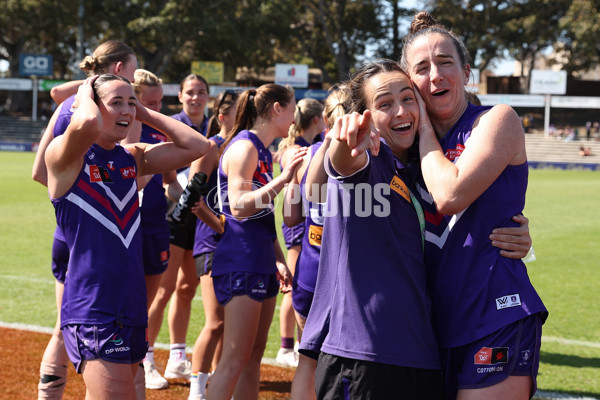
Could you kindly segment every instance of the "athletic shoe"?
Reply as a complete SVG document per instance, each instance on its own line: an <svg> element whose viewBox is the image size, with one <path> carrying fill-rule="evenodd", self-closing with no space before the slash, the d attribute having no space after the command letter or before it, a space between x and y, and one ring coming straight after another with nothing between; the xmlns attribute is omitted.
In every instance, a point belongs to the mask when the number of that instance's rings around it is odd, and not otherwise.
<svg viewBox="0 0 600 400"><path fill-rule="evenodd" d="M160 375L153 362L147 361L143 361L144 368L145 374L145 387L148 389L164 389L168 387L168 383L166 379Z"/></svg>
<svg viewBox="0 0 600 400"><path fill-rule="evenodd" d="M206 395L198 394L197 395L188 397L188 400L207 400L205 396Z"/></svg>
<svg viewBox="0 0 600 400"><path fill-rule="evenodd" d="M167 379L174 379L183 378L190 381L191 375L191 363L189 360L173 361L169 359L165 370L164 377Z"/></svg>
<svg viewBox="0 0 600 400"><path fill-rule="evenodd" d="M291 349L280 348L275 359L276 363L286 366L291 367L298 367L298 353L295 352L293 348Z"/></svg>

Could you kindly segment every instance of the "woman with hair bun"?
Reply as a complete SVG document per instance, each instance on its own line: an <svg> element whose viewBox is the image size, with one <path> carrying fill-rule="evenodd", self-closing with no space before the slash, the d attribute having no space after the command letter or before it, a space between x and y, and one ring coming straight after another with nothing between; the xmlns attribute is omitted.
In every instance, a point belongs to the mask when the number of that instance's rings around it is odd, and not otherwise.
<svg viewBox="0 0 600 400"><path fill-rule="evenodd" d="M463 42L426 12L415 14L409 35L405 38L401 62L416 87L420 109L419 132L419 148L423 178L428 190L423 190L424 206L433 214L428 218L426 255L433 272L432 281L433 315L442 356L447 397L462 399L522 399L532 397L536 390L536 376L538 370L542 325L549 314L532 284L522 260L504 257L489 239L489 232L499 227L515 227L522 221L513 217L523 211L528 178L528 168L524 134L520 119L513 109L503 104L487 107L470 104L465 97L465 89L470 73L468 53Z"/></svg>

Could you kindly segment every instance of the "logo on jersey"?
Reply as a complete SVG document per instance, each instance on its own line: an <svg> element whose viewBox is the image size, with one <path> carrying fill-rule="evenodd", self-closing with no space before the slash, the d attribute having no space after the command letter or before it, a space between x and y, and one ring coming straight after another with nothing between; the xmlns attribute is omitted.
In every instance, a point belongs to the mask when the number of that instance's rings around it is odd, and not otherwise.
<svg viewBox="0 0 600 400"><path fill-rule="evenodd" d="M483 347L474 355L474 364L479 365L483 365L506 364L508 361L508 347L492 348L487 347Z"/></svg>
<svg viewBox="0 0 600 400"><path fill-rule="evenodd" d="M135 167L131 166L130 167L122 168L121 169L121 174L123 178L124 179L128 179L135 178L136 176L136 172Z"/></svg>
<svg viewBox="0 0 600 400"><path fill-rule="evenodd" d="M454 161L457 157L458 159L464 150L465 148L466 147L462 144L457 144L456 149L450 149L446 150L445 154L446 158L450 160L450 161Z"/></svg>
<svg viewBox="0 0 600 400"><path fill-rule="evenodd" d="M114 161L108 161L108 165L107 166L109 170L113 171L115 170L114 165Z"/></svg>
<svg viewBox="0 0 600 400"><path fill-rule="evenodd" d="M267 174L272 172L271 167L270 169L270 164L264 161L259 160L260 174Z"/></svg>
<svg viewBox="0 0 600 400"><path fill-rule="evenodd" d="M160 252L160 258L161 262L163 262L168 261L169 257L169 253L168 250L167 250Z"/></svg>
<svg viewBox="0 0 600 400"><path fill-rule="evenodd" d="M95 182L112 183L113 181L109 174L108 170L100 166L95 165L91 165L89 166L90 170L90 180L91 182Z"/></svg>
<svg viewBox="0 0 600 400"><path fill-rule="evenodd" d="M160 142L166 142L166 137L163 135L159 133L151 133L150 136L154 139Z"/></svg>
<svg viewBox="0 0 600 400"><path fill-rule="evenodd" d="M321 246L322 241L323 227L321 226L314 225L310 225L309 228L309 243L314 246Z"/></svg>
<svg viewBox="0 0 600 400"><path fill-rule="evenodd" d="M395 174L390 184L390 188L401 195L404 199L410 203L412 203L410 197L410 193L408 188L404 182L396 175Z"/></svg>
<svg viewBox="0 0 600 400"><path fill-rule="evenodd" d="M507 295L496 299L496 304L497 310L519 306L521 306L520 295L518 294L513 294L511 295Z"/></svg>

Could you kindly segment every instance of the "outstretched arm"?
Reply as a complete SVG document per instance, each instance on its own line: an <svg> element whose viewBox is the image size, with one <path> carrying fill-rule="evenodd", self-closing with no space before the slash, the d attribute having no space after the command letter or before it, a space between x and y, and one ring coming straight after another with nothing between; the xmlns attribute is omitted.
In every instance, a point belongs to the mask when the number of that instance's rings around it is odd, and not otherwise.
<svg viewBox="0 0 600 400"><path fill-rule="evenodd" d="M295 170L306 153L306 148L299 148L289 161L279 176L273 179L263 187L253 190L252 185L252 178L258 162L258 154L252 143L246 140L241 140L230 146L223 156L223 164L228 176L228 198L231 205L232 216L242 219L251 216L263 209L270 204L281 190L292 178Z"/></svg>
<svg viewBox="0 0 600 400"><path fill-rule="evenodd" d="M64 101L71 96L77 93L79 86L85 82L82 80L76 80L74 81L66 82L62 84L52 87L50 91L50 94L55 103L60 105Z"/></svg>

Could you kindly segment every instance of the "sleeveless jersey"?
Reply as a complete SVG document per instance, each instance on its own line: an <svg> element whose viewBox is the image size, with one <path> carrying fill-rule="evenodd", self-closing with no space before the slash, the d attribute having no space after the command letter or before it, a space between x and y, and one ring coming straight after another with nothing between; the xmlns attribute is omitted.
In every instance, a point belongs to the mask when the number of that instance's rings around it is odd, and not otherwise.
<svg viewBox="0 0 600 400"><path fill-rule="evenodd" d="M114 323L131 326L145 324L147 320L145 283L142 256L142 248L136 178L136 163L132 155L118 144L113 150L105 150L94 143L84 157L83 166L74 184L64 196L52 200L58 224L64 233L70 254L65 284L61 315L61 327L70 324L99 324Z"/></svg>
<svg viewBox="0 0 600 400"><path fill-rule="evenodd" d="M520 260L510 259L500 256L498 248L492 246L489 236L493 228L519 225L510 219L523 211L528 178L528 163L519 165L508 165L491 186L463 211L455 215L442 215L436 212L432 198L422 186L420 191L426 212L426 249L427 261L433 272L432 285L434 319L441 348L451 348L472 342L526 316L547 310L530 282L525 264ZM482 112L490 108L470 104L455 126L439 141L447 158L454 162L459 158L471 133L474 122Z"/></svg>
<svg viewBox="0 0 600 400"><path fill-rule="evenodd" d="M288 249L295 245L300 241L304 234L304 224L299 224L293 227L289 227L282 222L282 232L285 243ZM311 144L306 141L303 137L295 137L295 145L302 147L309 147Z"/></svg>
<svg viewBox="0 0 600 400"><path fill-rule="evenodd" d="M224 233L214 254L212 275L217 276L235 272L247 272L263 274L272 274L276 272L276 262L274 248L274 241L276 237L275 221L272 204L248 218L239 220L232 216L227 196L227 176L223 170L222 165L222 155L218 170L219 185L219 199L221 212L225 215L226 219ZM255 134L247 130L243 130L231 141L230 145L240 140L248 140L253 144L258 153L258 162L252 178L252 184L253 190L265 185L273 179L272 157L270 152Z"/></svg>
<svg viewBox="0 0 600 400"><path fill-rule="evenodd" d="M217 245L221 238L221 235L208 226L201 220L197 218L193 253L194 257L204 253L212 252L216 249ZM218 169L215 168L208 179L208 183L211 189L209 193L202 199L208 206L210 210L218 211L218 206L217 179ZM219 149L225 140L222 137L217 135L208 139L215 142Z"/></svg>
<svg viewBox="0 0 600 400"><path fill-rule="evenodd" d="M72 95L63 102L60 109L59 114L56 120L54 125L53 134L55 138L63 134L70 123L74 110L72 106L75 99L75 95ZM61 230L57 224L54 234L55 238L61 241L65 241L64 235Z"/></svg>
<svg viewBox="0 0 600 400"><path fill-rule="evenodd" d="M168 230L168 224L166 220L167 204L163 182L162 174L154 174L143 190L139 191L140 201L141 226L144 233L152 233L164 230ZM140 142L152 144L159 143L168 141L166 135L147 125L143 124L142 127Z"/></svg>
<svg viewBox="0 0 600 400"><path fill-rule="evenodd" d="M305 290L314 293L315 289L322 239L324 218L321 203L314 203L309 201L306 197L306 179L308 172L308 167L301 179L300 185L301 195L303 204L305 219L303 224L304 228L304 233L302 241L302 248L296 266L294 278L297 284ZM323 142L318 142L310 147L310 155L311 159L320 147Z"/></svg>
<svg viewBox="0 0 600 400"><path fill-rule="evenodd" d="M307 348L319 342L326 331L321 351L335 356L413 368L440 369L438 349L431 320L431 302L427 292L427 278L424 263L420 224L408 190L412 183L410 167L404 169L383 141L379 155L371 158L366 166L349 177L338 177L339 185L330 185L324 210L325 219L323 235L327 238L322 244L315 296L307 321L302 341L308 340Z"/></svg>

